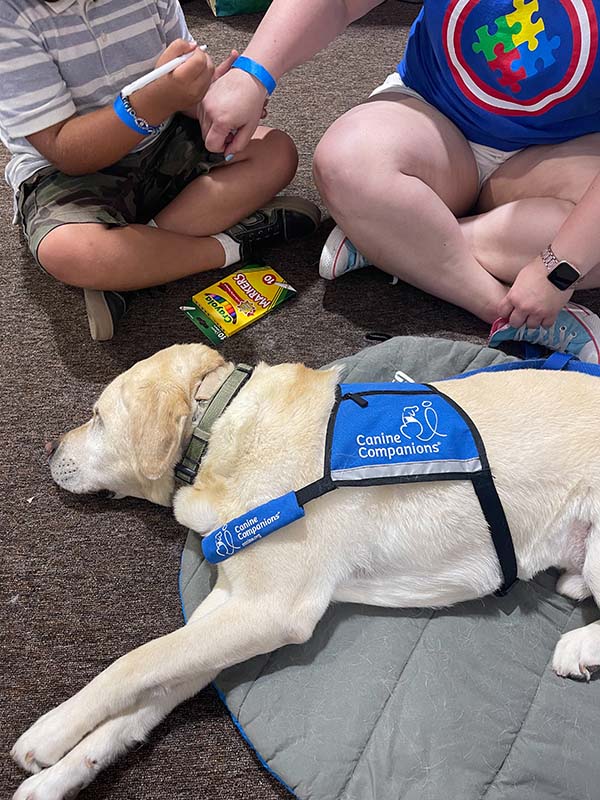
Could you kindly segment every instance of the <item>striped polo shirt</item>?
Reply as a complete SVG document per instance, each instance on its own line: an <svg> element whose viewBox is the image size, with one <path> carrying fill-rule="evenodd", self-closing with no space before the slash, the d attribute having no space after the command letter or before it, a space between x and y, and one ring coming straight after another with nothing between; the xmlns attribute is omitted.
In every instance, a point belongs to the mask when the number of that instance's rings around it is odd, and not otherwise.
<svg viewBox="0 0 600 800"><path fill-rule="evenodd" d="M0 138L13 156L6 169L6 180L16 193L22 182L49 163L25 138L77 114L85 114L111 104L123 86L153 69L156 61L167 45L177 38L192 40L178 0L59 0L53 3L42 0L0 0ZM142 143L146 147L153 137L148 136Z"/></svg>

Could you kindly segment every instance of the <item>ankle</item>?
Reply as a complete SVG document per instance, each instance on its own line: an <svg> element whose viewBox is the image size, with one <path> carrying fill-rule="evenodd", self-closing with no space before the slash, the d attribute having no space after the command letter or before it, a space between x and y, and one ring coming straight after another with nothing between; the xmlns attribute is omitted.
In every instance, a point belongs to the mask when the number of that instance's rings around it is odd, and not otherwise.
<svg viewBox="0 0 600 800"><path fill-rule="evenodd" d="M208 238L214 240L221 250L223 254L219 260L223 263L220 263L216 266L227 267L240 261L241 255L241 248L239 243L226 233L219 233Z"/></svg>

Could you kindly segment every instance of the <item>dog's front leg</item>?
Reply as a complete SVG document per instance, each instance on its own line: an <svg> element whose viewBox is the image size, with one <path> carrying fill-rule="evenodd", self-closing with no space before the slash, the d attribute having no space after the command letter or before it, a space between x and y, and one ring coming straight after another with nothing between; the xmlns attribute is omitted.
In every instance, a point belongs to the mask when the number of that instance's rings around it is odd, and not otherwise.
<svg viewBox="0 0 600 800"><path fill-rule="evenodd" d="M233 598L222 592L213 600L213 610L200 609L186 627L148 643L119 659L73 697L43 717L18 740L12 755L22 767L35 771L48 764L55 764L26 780L15 796L15 800L61 800L91 781L99 770L146 734L179 702L202 688L222 669L261 653L268 652L287 643L305 641L311 634L327 603L319 607L303 602L301 615L297 603L289 608L288 598L273 595L266 599L240 593ZM120 745L114 742L115 735L120 739Z"/></svg>
<svg viewBox="0 0 600 800"><path fill-rule="evenodd" d="M15 761L25 770L35 773L55 763L110 714L99 715L97 721L85 714L85 696L92 695L95 686L105 674L116 667L116 662L81 691L37 720L18 740L12 750L11 754ZM227 602L229 595L221 574L214 588L196 610L189 622L197 621ZM204 676L193 676L192 689L169 707L164 692L154 692L141 706L153 709L157 704L166 707L163 717L177 704L198 691L215 676L210 674L204 681ZM133 703L122 716L132 715L141 708L139 703ZM169 637L162 637L152 643L156 644ZM137 650L124 657L132 657Z"/></svg>
<svg viewBox="0 0 600 800"><path fill-rule="evenodd" d="M202 679L182 684L172 690L156 694L137 707L102 723L86 736L52 766L41 770L24 781L14 795L13 800L60 800L73 797L94 780L99 772L137 744L144 741L152 729L162 721L175 706L197 693L207 683Z"/></svg>

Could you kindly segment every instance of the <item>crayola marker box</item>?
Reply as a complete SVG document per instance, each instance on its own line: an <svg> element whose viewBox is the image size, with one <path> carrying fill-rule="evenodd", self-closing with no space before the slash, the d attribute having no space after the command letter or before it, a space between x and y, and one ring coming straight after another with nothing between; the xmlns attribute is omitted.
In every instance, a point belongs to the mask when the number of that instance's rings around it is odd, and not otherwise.
<svg viewBox="0 0 600 800"><path fill-rule="evenodd" d="M191 320L212 343L217 344L259 319L285 301L296 295L296 290L288 284L280 274L268 266L251 265L243 268L223 278L194 295L189 306L184 307L186 314Z"/></svg>

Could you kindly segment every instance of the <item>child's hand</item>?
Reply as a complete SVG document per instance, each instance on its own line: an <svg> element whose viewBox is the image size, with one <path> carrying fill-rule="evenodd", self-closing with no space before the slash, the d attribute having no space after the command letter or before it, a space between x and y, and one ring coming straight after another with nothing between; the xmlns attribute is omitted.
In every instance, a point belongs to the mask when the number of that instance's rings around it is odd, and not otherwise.
<svg viewBox="0 0 600 800"><path fill-rule="evenodd" d="M193 52L190 58L170 73L140 90L132 95L132 104L136 109L136 96L143 97L143 103L150 105L163 119L178 111L182 111L198 103L204 96L213 78L214 66L209 56L190 42L180 39L171 43L156 62L157 67L179 56Z"/></svg>
<svg viewBox="0 0 600 800"><path fill-rule="evenodd" d="M184 55L196 49L196 45L192 42L182 39L177 39L167 46L167 47L159 57L155 64L155 68L157 68L179 56Z"/></svg>

